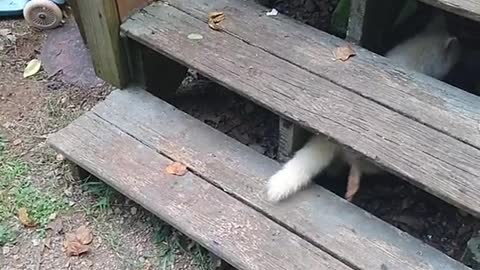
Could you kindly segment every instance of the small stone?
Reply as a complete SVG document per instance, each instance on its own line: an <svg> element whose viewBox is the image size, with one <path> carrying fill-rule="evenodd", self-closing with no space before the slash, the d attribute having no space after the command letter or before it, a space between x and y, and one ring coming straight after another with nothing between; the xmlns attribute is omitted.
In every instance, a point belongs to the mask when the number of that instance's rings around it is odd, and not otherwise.
<svg viewBox="0 0 480 270"><path fill-rule="evenodd" d="M12 144L15 146L17 146L22 143L22 140L21 139L18 139L14 140Z"/></svg>
<svg viewBox="0 0 480 270"><path fill-rule="evenodd" d="M115 208L114 210L114 214L119 215L120 215L122 211L121 210L120 208Z"/></svg>
<svg viewBox="0 0 480 270"><path fill-rule="evenodd" d="M33 246L37 246L40 245L40 240L39 240L35 238L35 239L32 240L32 244Z"/></svg>
<svg viewBox="0 0 480 270"><path fill-rule="evenodd" d="M2 125L5 129L7 129L15 127L15 124L14 124L10 122L6 122L6 123Z"/></svg>
<svg viewBox="0 0 480 270"><path fill-rule="evenodd" d="M137 208L136 207L132 207L130 210L131 215L136 215L137 213Z"/></svg>
<svg viewBox="0 0 480 270"><path fill-rule="evenodd" d="M66 189L64 191L65 196L70 197L73 195L72 188L72 186L71 186Z"/></svg>
<svg viewBox="0 0 480 270"><path fill-rule="evenodd" d="M7 255L10 251L10 248L8 246L4 246L2 251L3 253L3 255Z"/></svg>
<svg viewBox="0 0 480 270"><path fill-rule="evenodd" d="M56 160L59 161L64 161L65 159L65 157L61 154L57 154L56 156Z"/></svg>
<svg viewBox="0 0 480 270"><path fill-rule="evenodd" d="M51 220L51 221L56 219L57 215L57 213L55 212L51 214L50 213L49 220Z"/></svg>

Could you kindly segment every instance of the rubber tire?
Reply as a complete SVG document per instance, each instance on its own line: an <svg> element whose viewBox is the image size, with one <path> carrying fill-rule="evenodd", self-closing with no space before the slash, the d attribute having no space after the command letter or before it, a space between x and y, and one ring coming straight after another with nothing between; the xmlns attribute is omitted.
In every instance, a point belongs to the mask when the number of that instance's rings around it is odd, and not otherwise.
<svg viewBox="0 0 480 270"><path fill-rule="evenodd" d="M59 6L58 6L53 2L49 0L32 0L25 5L23 12L24 17L28 24L33 27L44 30L56 28L58 26L62 23L63 15L62 11ZM36 10L38 13L38 10L43 10L46 15L48 19L48 22L36 16Z"/></svg>

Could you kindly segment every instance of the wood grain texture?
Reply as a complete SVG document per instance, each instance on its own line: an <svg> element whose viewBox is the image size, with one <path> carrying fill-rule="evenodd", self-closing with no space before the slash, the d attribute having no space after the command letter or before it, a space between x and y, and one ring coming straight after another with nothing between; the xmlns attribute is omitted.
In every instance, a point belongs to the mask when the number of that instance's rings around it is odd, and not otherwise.
<svg viewBox="0 0 480 270"><path fill-rule="evenodd" d="M279 204L271 204L265 200L264 188L267 178L280 168L279 164L220 132L210 127L143 91L114 91L106 101L93 109L93 113L163 154L186 165L193 171L228 193L251 205L316 245L341 259L356 269L368 270L377 269L401 270L420 269L469 269L440 252L375 217L326 190L316 185Z"/></svg>
<svg viewBox="0 0 480 270"><path fill-rule="evenodd" d="M68 158L73 161L184 233L191 238L239 269L252 270L277 269L320 269L324 270L331 269L346 270L350 268L279 225L200 178L189 172L181 177L165 174L164 170L172 161L91 113L88 113L49 139L49 143ZM130 106L124 107L127 114Z"/></svg>
<svg viewBox="0 0 480 270"><path fill-rule="evenodd" d="M121 28L127 35L185 65L189 66L224 86L245 96L290 120L318 133L324 134L362 154L371 160L437 196L478 216L480 212L480 150L459 141L441 132L435 130L349 90L335 84L254 46L249 46L246 42L223 32L213 31L196 19L170 6L157 6L153 4L124 23ZM191 32L203 35L202 40L191 40L187 37ZM339 65L347 67L349 63L335 63L330 66Z"/></svg>
<svg viewBox="0 0 480 270"><path fill-rule="evenodd" d="M480 1L476 0L418 0L439 8L470 19L480 22Z"/></svg>
<svg viewBox="0 0 480 270"><path fill-rule="evenodd" d="M337 47L346 45L345 41L309 26L295 21L289 17L280 15L275 17L265 16L265 9L248 0L169 0L169 4L205 22L208 12L212 10L223 10L227 18L222 22L226 32L268 52L296 65L337 85L363 96L454 137L480 148L480 97L470 94L459 89L419 73L403 69L394 65L387 59L359 47L354 47L357 55L346 62L332 61L333 50ZM148 7L147 12L154 14L162 9L159 5Z"/></svg>
<svg viewBox="0 0 480 270"><path fill-rule="evenodd" d="M74 15L75 13L82 19L76 22L83 31L86 38L86 42L91 54L96 74L105 81L117 87L124 87L128 80L128 71L127 60L120 36L119 30L120 22L115 1L79 0L73 0Z"/></svg>

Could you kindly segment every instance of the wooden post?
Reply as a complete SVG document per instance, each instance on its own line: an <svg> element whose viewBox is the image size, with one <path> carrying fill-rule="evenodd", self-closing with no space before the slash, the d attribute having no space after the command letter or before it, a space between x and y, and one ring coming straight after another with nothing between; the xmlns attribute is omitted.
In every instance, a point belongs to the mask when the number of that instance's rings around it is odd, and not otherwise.
<svg viewBox="0 0 480 270"><path fill-rule="evenodd" d="M295 151L301 148L305 143L308 138L309 134L306 130L299 126L293 123L288 120L280 118L279 123L279 142L277 155L277 159L282 162L286 162L287 160L291 158Z"/></svg>
<svg viewBox="0 0 480 270"><path fill-rule="evenodd" d="M124 37L124 41L128 51L130 72L132 81L134 83L145 89L160 98L166 98L175 93L178 88L186 76L188 69L180 64L141 44Z"/></svg>
<svg viewBox="0 0 480 270"><path fill-rule="evenodd" d="M120 38L120 19L115 1L109 0L97 1L99 0L71 0L73 12L78 16L77 22L89 49L91 54L96 73L100 78L117 87L121 88L125 86L128 81L128 71L126 57L124 48Z"/></svg>
<svg viewBox="0 0 480 270"><path fill-rule="evenodd" d="M405 4L405 0L351 0L351 7L346 39L351 42L356 43L374 52L382 53L386 50L383 38L384 38L386 31L389 31L392 27L402 8Z"/></svg>
<svg viewBox="0 0 480 270"><path fill-rule="evenodd" d="M73 0L68 0L68 4L71 6L74 18L84 43L88 46L86 39L86 36L84 28L84 24L81 19L80 12L79 14L79 9L77 5L77 1Z"/></svg>

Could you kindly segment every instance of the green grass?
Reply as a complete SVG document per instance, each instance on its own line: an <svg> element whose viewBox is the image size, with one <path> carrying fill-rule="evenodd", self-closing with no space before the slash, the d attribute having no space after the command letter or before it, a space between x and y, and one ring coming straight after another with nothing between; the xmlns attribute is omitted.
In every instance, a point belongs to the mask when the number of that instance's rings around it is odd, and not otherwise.
<svg viewBox="0 0 480 270"><path fill-rule="evenodd" d="M30 218L37 224L36 229L40 232L45 232L46 227L53 215L67 208L67 204L61 199L48 192L42 191L35 187L29 177L29 166L20 160L10 155L6 150L6 144L0 135L0 247L15 240L15 235L18 233L15 228L19 227L19 222L17 218L18 209L22 208L26 208Z"/></svg>
<svg viewBox="0 0 480 270"><path fill-rule="evenodd" d="M180 254L190 254L192 257L197 270L211 270L212 260L209 255L208 251L179 232L169 225L157 219L153 219L155 224L154 231L154 240L159 252L159 263L161 268L166 270L173 269L175 262L176 256Z"/></svg>
<svg viewBox="0 0 480 270"><path fill-rule="evenodd" d="M112 206L119 195L114 189L103 182L94 178L95 177L90 177L85 179L81 185L82 189L91 195L94 196L96 201L90 209L87 209L87 214L91 214L95 212L104 212L112 208Z"/></svg>

